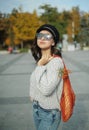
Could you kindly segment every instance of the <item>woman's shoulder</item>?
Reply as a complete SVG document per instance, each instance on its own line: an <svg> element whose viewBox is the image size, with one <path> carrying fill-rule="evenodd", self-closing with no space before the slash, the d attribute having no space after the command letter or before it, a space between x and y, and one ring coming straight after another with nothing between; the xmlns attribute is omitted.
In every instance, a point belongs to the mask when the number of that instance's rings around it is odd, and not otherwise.
<svg viewBox="0 0 89 130"><path fill-rule="evenodd" d="M53 57L51 61L48 63L51 65L57 65L55 66L59 65L57 66L61 65L63 68L64 64L63 66L63 61L61 57L57 56Z"/></svg>
<svg viewBox="0 0 89 130"><path fill-rule="evenodd" d="M57 55L54 55L52 61L55 62L59 62L63 63L63 61L61 57Z"/></svg>

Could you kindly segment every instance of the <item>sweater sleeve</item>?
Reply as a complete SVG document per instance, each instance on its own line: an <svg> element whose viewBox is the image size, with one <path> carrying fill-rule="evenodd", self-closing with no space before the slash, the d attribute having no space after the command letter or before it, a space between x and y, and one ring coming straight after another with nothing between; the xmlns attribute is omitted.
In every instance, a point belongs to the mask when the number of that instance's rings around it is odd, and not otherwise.
<svg viewBox="0 0 89 130"><path fill-rule="evenodd" d="M63 64L61 59L59 58L55 58L51 60L48 64L49 65L43 66L37 66L36 71L35 69L35 74L37 83L37 87L42 94L46 96L50 95L54 91L58 84L60 80L61 76L59 76L59 70L63 68Z"/></svg>

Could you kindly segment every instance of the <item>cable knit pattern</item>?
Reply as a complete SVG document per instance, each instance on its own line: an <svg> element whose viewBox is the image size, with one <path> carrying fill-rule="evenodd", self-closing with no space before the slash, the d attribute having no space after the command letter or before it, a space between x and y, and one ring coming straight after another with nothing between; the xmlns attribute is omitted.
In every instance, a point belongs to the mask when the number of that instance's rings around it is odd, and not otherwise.
<svg viewBox="0 0 89 130"><path fill-rule="evenodd" d="M41 106L42 107L46 109L52 109L59 108L60 110L59 102L61 97L63 85L63 81L61 75L59 77L59 70L62 69L63 69L63 63L61 58L57 57L54 58L49 62L45 65L41 66L37 66L31 75L30 80L30 97L34 100L38 101Z"/></svg>

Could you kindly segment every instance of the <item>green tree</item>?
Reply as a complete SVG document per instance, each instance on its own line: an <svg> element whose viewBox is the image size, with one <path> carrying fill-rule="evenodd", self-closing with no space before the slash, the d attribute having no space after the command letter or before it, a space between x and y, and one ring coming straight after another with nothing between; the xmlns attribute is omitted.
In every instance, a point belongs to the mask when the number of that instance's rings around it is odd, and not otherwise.
<svg viewBox="0 0 89 130"><path fill-rule="evenodd" d="M46 23L56 22L59 15L58 11L56 7L52 7L48 4L46 4L39 7L39 8L44 10L44 11L41 15L40 17L41 19L42 20Z"/></svg>
<svg viewBox="0 0 89 130"><path fill-rule="evenodd" d="M7 37L8 23L8 16L7 18L8 15L1 13L0 14L0 46L2 47L6 44L4 44Z"/></svg>
<svg viewBox="0 0 89 130"><path fill-rule="evenodd" d="M85 13L81 18L81 24L80 22L81 27L80 25L81 29L80 32L78 36L79 42L81 43L81 47L88 46L89 46L89 14Z"/></svg>
<svg viewBox="0 0 89 130"><path fill-rule="evenodd" d="M67 33L68 35L68 30L67 29L70 22L72 18L70 12L68 11L62 10L64 11L60 13L60 19L59 17L60 24L62 27L62 32L63 30L62 34L66 34Z"/></svg>
<svg viewBox="0 0 89 130"><path fill-rule="evenodd" d="M51 5L47 4L40 6L39 8L43 10L44 10L40 17L40 21L41 19L44 23L48 23L54 25L59 31L62 38L62 33L63 35L66 31L65 32L66 22L62 19L61 18L61 13L59 13L57 8L55 7L51 7Z"/></svg>

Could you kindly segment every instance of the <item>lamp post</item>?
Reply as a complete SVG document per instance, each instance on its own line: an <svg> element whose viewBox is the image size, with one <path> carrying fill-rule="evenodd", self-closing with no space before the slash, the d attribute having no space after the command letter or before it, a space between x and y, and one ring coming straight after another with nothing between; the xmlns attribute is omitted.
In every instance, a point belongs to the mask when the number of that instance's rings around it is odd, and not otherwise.
<svg viewBox="0 0 89 130"><path fill-rule="evenodd" d="M74 21L72 21L72 37L74 40L75 34L74 35L74 30L75 24L74 26Z"/></svg>

